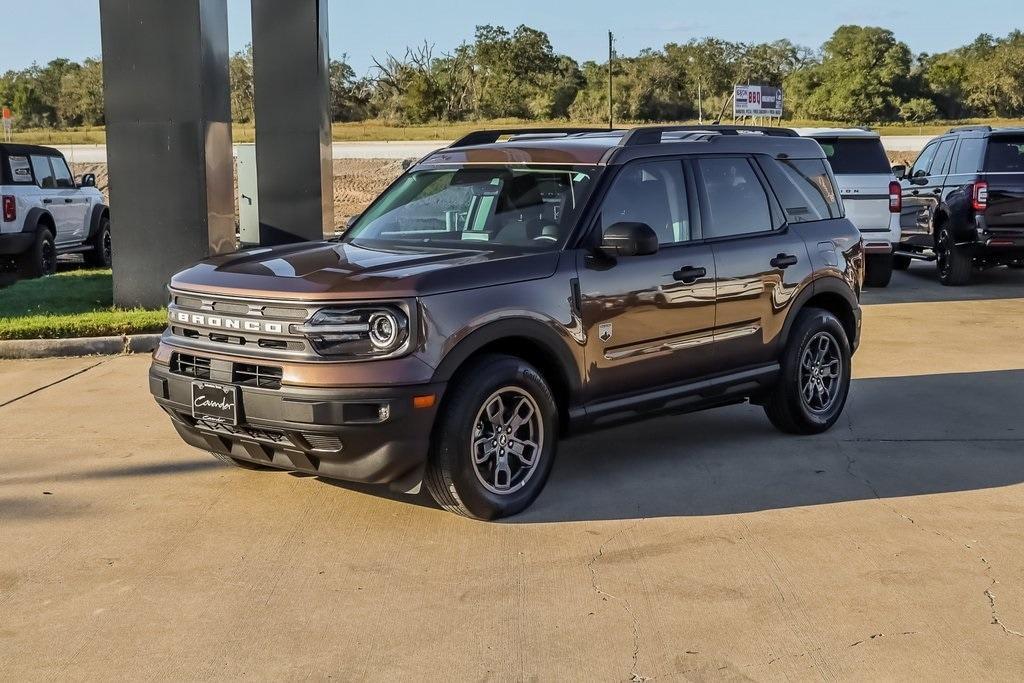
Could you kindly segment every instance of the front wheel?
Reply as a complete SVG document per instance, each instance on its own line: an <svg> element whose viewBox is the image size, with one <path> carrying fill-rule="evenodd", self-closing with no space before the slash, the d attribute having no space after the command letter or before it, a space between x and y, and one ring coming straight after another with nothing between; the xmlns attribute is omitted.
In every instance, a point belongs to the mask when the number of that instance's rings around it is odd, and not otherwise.
<svg viewBox="0 0 1024 683"><path fill-rule="evenodd" d="M851 378L851 349L845 330L839 320L830 312L820 309L809 308L801 312L795 323L782 359L780 379L765 398L764 409L769 419L776 428L786 433L806 435L825 432L838 421L847 402Z"/></svg>
<svg viewBox="0 0 1024 683"><path fill-rule="evenodd" d="M550 472L556 452L558 433L558 412L553 394L543 376L530 364L518 358L504 355L486 355L474 361L461 372L451 388L435 432L435 444L429 460L425 482L434 500L447 511L482 520L492 520L516 514L527 508L541 492Z"/></svg>
<svg viewBox="0 0 1024 683"><path fill-rule="evenodd" d="M864 283L866 287L883 288L888 286L891 280L894 266L893 261L894 257L890 254L877 254L868 256L866 262L866 273Z"/></svg>
<svg viewBox="0 0 1024 683"><path fill-rule="evenodd" d="M112 248L110 222L108 218L103 218L96 234L90 241L92 248L90 251L86 252L84 257L87 264L94 267L101 268L110 268L112 264Z"/></svg>

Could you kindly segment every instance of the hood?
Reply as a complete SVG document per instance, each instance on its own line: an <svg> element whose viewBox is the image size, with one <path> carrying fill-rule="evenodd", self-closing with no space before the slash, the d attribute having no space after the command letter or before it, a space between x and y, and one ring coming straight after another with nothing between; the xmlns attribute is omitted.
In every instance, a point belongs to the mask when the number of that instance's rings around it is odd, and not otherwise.
<svg viewBox="0 0 1024 683"><path fill-rule="evenodd" d="M332 242L313 242L270 248L255 248L209 259L179 273L172 278L171 286L177 289L203 293L277 299L326 300L358 300L423 296L552 276L557 266L559 252L527 253L498 249L448 249L415 245L371 246Z"/></svg>

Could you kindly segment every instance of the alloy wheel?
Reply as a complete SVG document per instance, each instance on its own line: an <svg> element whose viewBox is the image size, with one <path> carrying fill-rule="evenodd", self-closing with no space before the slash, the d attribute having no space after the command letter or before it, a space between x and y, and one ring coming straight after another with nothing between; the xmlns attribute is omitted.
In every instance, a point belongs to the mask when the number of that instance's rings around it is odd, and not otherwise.
<svg viewBox="0 0 1024 683"><path fill-rule="evenodd" d="M41 246L40 261L41 272L45 275L49 275L55 273L56 269L56 253L54 245L49 240L45 240Z"/></svg>
<svg viewBox="0 0 1024 683"><path fill-rule="evenodd" d="M474 421L470 444L476 476L482 485L490 492L499 495L509 495L521 489L535 473L543 449L544 427L537 403L525 390L512 385L498 390L485 400Z"/></svg>
<svg viewBox="0 0 1024 683"><path fill-rule="evenodd" d="M952 247L950 232L944 228L939 232L936 248L937 264L940 275L944 276L948 275L951 265L950 251Z"/></svg>
<svg viewBox="0 0 1024 683"><path fill-rule="evenodd" d="M843 367L840 346L831 333L823 331L814 335L804 348L800 364L800 381L801 397L806 407L814 413L827 413L835 404L839 397L842 379Z"/></svg>

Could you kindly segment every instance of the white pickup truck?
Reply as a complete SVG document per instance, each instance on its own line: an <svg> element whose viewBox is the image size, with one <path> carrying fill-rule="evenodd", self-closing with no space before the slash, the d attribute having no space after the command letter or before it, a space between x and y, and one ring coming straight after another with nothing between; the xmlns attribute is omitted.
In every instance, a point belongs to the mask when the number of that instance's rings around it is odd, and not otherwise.
<svg viewBox="0 0 1024 683"><path fill-rule="evenodd" d="M872 287L886 287L892 278L894 246L900 243L901 235L902 188L892 170L878 133L867 129L853 128L849 129L796 129L801 136L814 138L822 146L839 186L848 219L859 229L863 236L866 256L865 285Z"/></svg>
<svg viewBox="0 0 1024 683"><path fill-rule="evenodd" d="M56 149L34 145L0 144L0 259L14 262L23 277L39 277L55 273L57 256L61 254L82 252L87 264L97 267L109 267L112 259L109 210L95 184L95 175L86 174L76 183L62 154Z"/></svg>

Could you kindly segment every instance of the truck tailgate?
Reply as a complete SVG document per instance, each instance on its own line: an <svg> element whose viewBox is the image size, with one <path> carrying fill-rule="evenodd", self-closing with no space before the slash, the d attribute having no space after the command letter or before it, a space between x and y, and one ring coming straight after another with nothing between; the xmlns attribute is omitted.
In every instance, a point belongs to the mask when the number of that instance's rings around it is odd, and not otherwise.
<svg viewBox="0 0 1024 683"><path fill-rule="evenodd" d="M991 228L1024 228L1024 173L989 173L982 176L988 183L988 207L985 213L986 224Z"/></svg>

